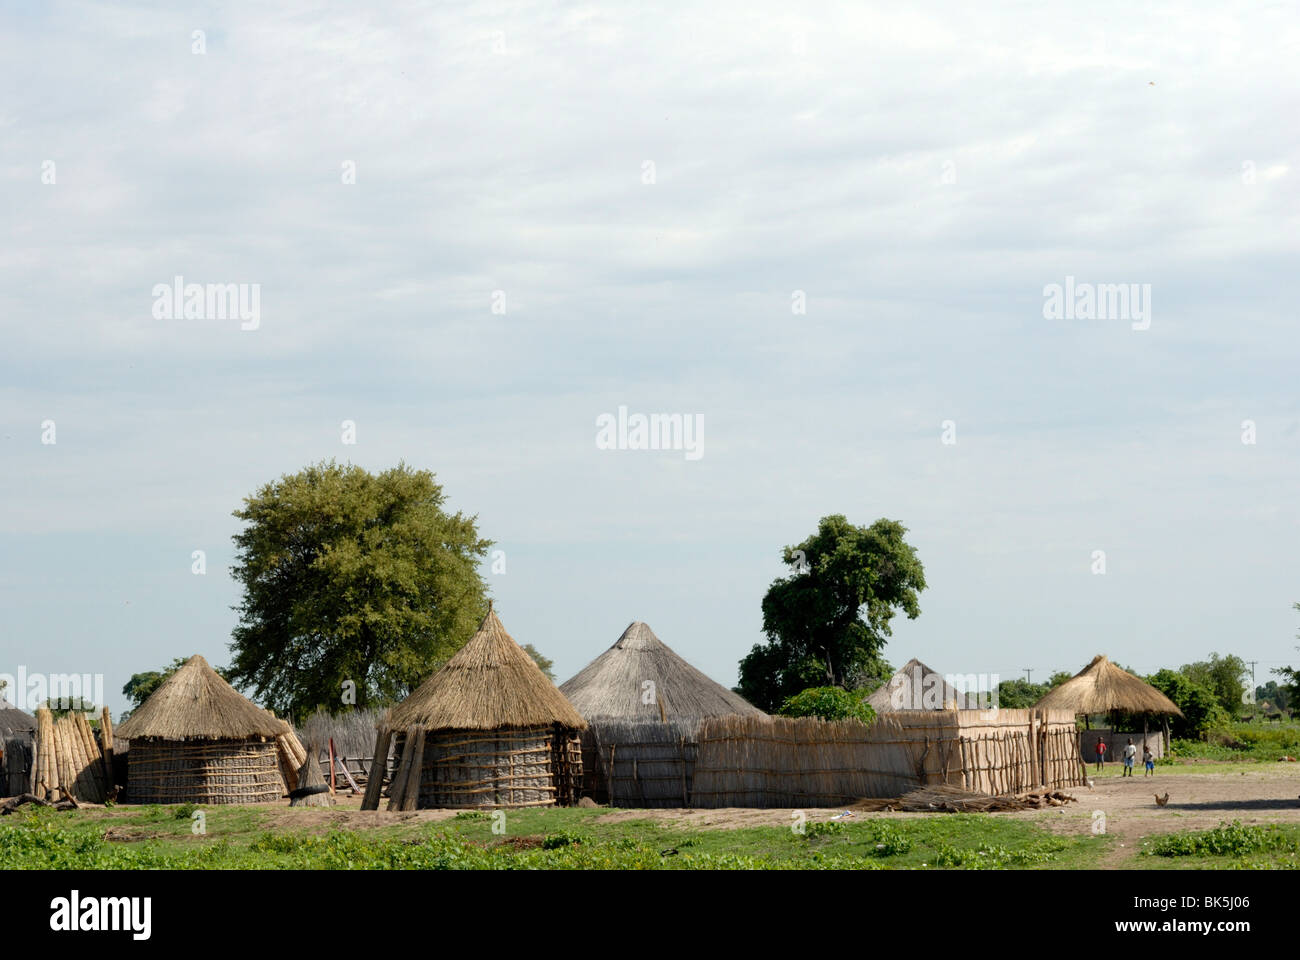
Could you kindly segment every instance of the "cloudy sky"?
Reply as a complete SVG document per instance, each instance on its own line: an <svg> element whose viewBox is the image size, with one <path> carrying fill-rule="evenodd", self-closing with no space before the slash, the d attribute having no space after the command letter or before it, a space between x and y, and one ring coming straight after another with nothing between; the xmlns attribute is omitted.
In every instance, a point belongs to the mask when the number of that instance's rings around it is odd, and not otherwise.
<svg viewBox="0 0 1300 960"><path fill-rule="evenodd" d="M686 658L729 686L761 627L760 602L785 546L803 540L826 513L903 521L927 569L920 619L899 622L885 655L961 674L1078 669L1099 651L1143 671L1230 651L1270 668L1294 660L1300 595L1300 331L1299 21L1290 3L1034 5L750 3L700 5L493 3L403 4L362 12L353 4L5 4L0 35L0 672L102 672L113 709L128 675L195 652L224 664L238 590L228 576L236 505L259 484L331 456L377 470L402 461L428 468L507 556L506 574L487 576L507 628L551 657L564 680L641 618ZM597 449L596 419L619 408L702 417L704 453ZM257 329L230 318L158 318L153 289L180 276L190 283L259 285ZM1047 318L1044 289L1067 279L1150 289L1148 329L1124 316ZM192 575L192 551L206 550L208 574Z"/></svg>

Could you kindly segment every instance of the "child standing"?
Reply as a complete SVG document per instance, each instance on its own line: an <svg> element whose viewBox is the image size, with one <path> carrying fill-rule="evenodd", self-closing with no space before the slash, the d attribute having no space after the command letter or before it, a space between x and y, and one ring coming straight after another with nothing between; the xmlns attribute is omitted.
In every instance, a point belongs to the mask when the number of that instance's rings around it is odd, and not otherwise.
<svg viewBox="0 0 1300 960"><path fill-rule="evenodd" d="M1107 746L1101 737L1098 737L1095 750L1096 754L1096 768L1098 772L1104 769L1105 756Z"/></svg>
<svg viewBox="0 0 1300 960"><path fill-rule="evenodd" d="M1154 776L1154 757L1148 746L1144 744L1143 751L1143 758L1145 770L1144 776Z"/></svg>
<svg viewBox="0 0 1300 960"><path fill-rule="evenodd" d="M1123 751L1123 767L1122 776L1132 776L1137 749L1129 737Z"/></svg>

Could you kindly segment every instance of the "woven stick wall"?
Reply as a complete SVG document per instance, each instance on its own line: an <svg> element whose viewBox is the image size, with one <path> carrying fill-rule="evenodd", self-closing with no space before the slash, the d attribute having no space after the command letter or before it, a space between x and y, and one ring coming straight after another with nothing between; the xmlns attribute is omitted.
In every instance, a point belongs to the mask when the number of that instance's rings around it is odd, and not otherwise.
<svg viewBox="0 0 1300 960"><path fill-rule="evenodd" d="M276 740L263 738L178 741L138 737L130 741L127 798L132 803L176 803L239 804L280 800L285 788Z"/></svg>
<svg viewBox="0 0 1300 960"><path fill-rule="evenodd" d="M659 719L588 718L588 729L582 733L584 792L598 802L627 807L688 807L694 780L700 722L698 718Z"/></svg>
<svg viewBox="0 0 1300 960"><path fill-rule="evenodd" d="M505 808L555 805L560 799L560 788L556 782L553 752L554 730L550 727L529 727L495 730L464 731L444 730L426 732L423 742L418 806L451 808L472 807ZM579 746L576 761L580 779L581 757ZM407 746L403 743L404 760Z"/></svg>
<svg viewBox="0 0 1300 960"><path fill-rule="evenodd" d="M957 711L892 711L869 726L851 721L830 723L808 718L760 717L708 718L701 723L691 804L698 807L838 806L862 798L896 797L927 784L952 784L989 795L1020 792L1043 785L1056 789L1081 784L1082 770L1073 736L1074 718L1063 713L1026 710Z"/></svg>

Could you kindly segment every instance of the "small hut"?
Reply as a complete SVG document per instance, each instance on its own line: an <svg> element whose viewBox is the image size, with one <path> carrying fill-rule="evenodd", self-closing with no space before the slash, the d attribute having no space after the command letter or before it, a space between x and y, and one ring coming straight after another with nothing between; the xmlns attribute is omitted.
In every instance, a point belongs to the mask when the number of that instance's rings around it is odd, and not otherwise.
<svg viewBox="0 0 1300 960"><path fill-rule="evenodd" d="M912 658L884 684L866 698L868 704L879 714L893 711L922 709L937 710L960 708L966 706L966 698L941 675L918 659Z"/></svg>
<svg viewBox="0 0 1300 960"><path fill-rule="evenodd" d="M382 771L390 737L397 739L400 755L390 794L390 809L445 808L507 808L574 804L578 801L581 782L581 754L578 734L586 723L530 656L512 639L490 606L477 632L448 662L391 712L377 739L374 768ZM362 809L377 809L381 777L371 776Z"/></svg>
<svg viewBox="0 0 1300 960"><path fill-rule="evenodd" d="M1160 756L1168 747L1168 716L1184 716L1177 706L1159 690L1110 662L1105 655L1097 655L1086 667L1069 680L1050 691L1034 706L1045 709L1068 709L1077 716L1084 715L1086 727L1090 716L1100 714L1142 716L1144 729L1141 735L1147 745L1149 718L1158 717L1163 728L1163 742L1154 744L1153 754ZM1081 753L1085 762L1093 762L1095 758L1095 739L1081 735ZM1114 739L1114 728L1095 732L1107 739ZM1118 750L1112 750L1110 756L1118 756Z"/></svg>
<svg viewBox="0 0 1300 960"><path fill-rule="evenodd" d="M730 716L764 716L763 712L689 664L657 637L646 622L632 622L612 646L559 688L589 724L582 737L586 794L601 802L640 806L687 806L698 748L699 724L706 718Z"/></svg>
<svg viewBox="0 0 1300 960"><path fill-rule="evenodd" d="M36 720L30 715L0 697L0 794L13 795L28 792L30 788L30 777L32 765L32 747L36 731Z"/></svg>
<svg viewBox="0 0 1300 960"><path fill-rule="evenodd" d="M192 656L116 729L115 736L129 741L126 800L137 803L175 803L236 804L279 800L286 788L276 739L292 733L290 726L242 696L211 667L201 655Z"/></svg>

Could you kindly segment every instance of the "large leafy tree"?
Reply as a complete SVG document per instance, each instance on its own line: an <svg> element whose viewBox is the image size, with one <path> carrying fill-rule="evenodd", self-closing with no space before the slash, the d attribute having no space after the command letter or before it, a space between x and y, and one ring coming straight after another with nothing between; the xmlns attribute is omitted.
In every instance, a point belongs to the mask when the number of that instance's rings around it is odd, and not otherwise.
<svg viewBox="0 0 1300 960"><path fill-rule="evenodd" d="M262 702L283 715L301 718L319 706L336 710L346 692L353 692L357 708L386 703L405 695L464 644L486 610L486 589L478 567L492 542L479 537L475 517L444 511L445 494L432 473L401 465L374 475L360 467L328 461L264 485L233 514L246 525L235 537L236 561L231 574L245 589L231 643L230 682L253 687Z"/></svg>
<svg viewBox="0 0 1300 960"><path fill-rule="evenodd" d="M797 546L784 548L783 561L792 572L772 583L762 602L765 643L757 644L741 662L738 691L757 706L770 711L807 687L834 686L849 689L872 685L884 671L880 653L891 632L890 622L900 609L911 619L920 615L918 595L926 586L922 564L904 537L907 528L895 521L880 519L868 527L854 526L842 514L823 517L815 533Z"/></svg>

